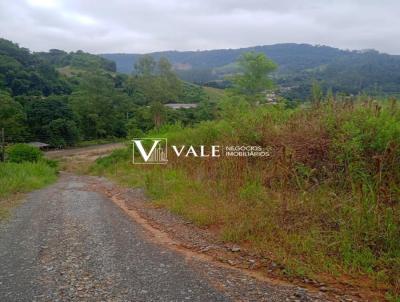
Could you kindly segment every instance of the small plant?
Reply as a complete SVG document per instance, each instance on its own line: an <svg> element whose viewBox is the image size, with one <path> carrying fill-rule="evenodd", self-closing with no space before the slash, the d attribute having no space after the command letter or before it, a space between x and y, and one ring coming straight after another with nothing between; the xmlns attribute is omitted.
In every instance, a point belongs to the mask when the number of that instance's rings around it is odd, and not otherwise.
<svg viewBox="0 0 400 302"><path fill-rule="evenodd" d="M115 164L116 162L121 161L128 161L132 153L130 149L126 148L127 149L118 149L113 151L109 156L103 157L97 159L96 162L99 166L108 167L109 167Z"/></svg>
<svg viewBox="0 0 400 302"><path fill-rule="evenodd" d="M19 163L26 162L36 162L43 158L43 153L37 148L36 147L25 144L17 144L10 146L7 150L7 158L9 162Z"/></svg>

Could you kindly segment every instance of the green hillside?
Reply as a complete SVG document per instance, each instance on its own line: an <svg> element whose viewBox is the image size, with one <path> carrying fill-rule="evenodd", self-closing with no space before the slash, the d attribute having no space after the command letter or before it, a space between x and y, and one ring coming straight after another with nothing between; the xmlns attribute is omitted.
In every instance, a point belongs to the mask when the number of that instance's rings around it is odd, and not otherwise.
<svg viewBox="0 0 400 302"><path fill-rule="evenodd" d="M199 84L212 85L218 85L225 77L233 72L237 72L233 63L245 52L252 51L264 53L280 66L274 76L277 83L285 89L284 97L307 99L310 85L313 80L319 80L324 89L332 88L334 92L341 92L349 94L357 94L362 92L377 95L400 94L400 56L384 54L372 50L364 51L348 51L326 46L314 46L306 44L292 44L280 44L237 49L226 49L203 51L171 51L150 53L155 59L163 56L169 59L182 79ZM116 62L117 70L126 73L131 73L135 61L141 57L137 54L104 54L103 57ZM228 83L222 83L223 88Z"/></svg>
<svg viewBox="0 0 400 302"><path fill-rule="evenodd" d="M47 52L34 53L8 40L0 39L0 127L5 129L7 143L38 141L47 143L52 147L60 147L76 145L79 141L120 138L146 131L166 122L179 122L185 125L213 118L215 104L211 104L207 95L200 86L182 81L176 76L169 61L162 57L156 61L151 58L145 58L136 65L136 76L130 76L116 72L115 63L99 56L80 51L68 53L64 51L54 49ZM199 107L185 110L173 110L165 107L164 103L198 103Z"/></svg>

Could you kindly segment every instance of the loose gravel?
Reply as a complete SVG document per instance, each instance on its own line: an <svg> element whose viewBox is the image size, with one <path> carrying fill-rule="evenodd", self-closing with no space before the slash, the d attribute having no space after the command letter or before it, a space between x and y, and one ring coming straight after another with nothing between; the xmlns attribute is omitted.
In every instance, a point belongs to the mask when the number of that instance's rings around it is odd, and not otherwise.
<svg viewBox="0 0 400 302"><path fill-rule="evenodd" d="M215 288L195 270L177 253L159 246L146 240L143 229L137 225L113 203L99 193L87 191L83 176L63 175L57 183L50 187L31 193L20 207L16 209L9 220L0 224L0 301L181 301L230 301L230 299Z"/></svg>

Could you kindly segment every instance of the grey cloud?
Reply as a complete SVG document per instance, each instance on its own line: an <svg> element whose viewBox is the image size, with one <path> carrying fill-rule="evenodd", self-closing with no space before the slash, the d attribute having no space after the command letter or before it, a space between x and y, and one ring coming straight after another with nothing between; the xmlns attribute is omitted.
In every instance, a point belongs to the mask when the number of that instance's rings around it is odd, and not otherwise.
<svg viewBox="0 0 400 302"><path fill-rule="evenodd" d="M148 0L144 1L132 0L97 1L93 0L80 1L76 0L16 0L12 1L0 0L0 36L9 39L34 50L46 50L53 48L68 50L80 49L96 53L113 52L145 52L174 49L187 50L243 47L247 46L288 42L322 44L345 48L355 49L374 48L384 52L400 54L400 19L396 16L400 10L400 2L395 0L374 1L370 0L309 0L246 0Z"/></svg>

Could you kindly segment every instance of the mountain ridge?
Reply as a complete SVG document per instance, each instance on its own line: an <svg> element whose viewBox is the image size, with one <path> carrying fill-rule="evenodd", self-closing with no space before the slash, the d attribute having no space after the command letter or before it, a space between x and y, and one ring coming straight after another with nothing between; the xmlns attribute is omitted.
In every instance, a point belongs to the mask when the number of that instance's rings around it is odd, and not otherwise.
<svg viewBox="0 0 400 302"><path fill-rule="evenodd" d="M177 73L184 80L198 84L223 88L227 84L224 80L228 75L238 72L237 67L234 63L242 53L249 51L261 52L277 63L278 69L273 76L277 84L286 90L285 96L293 99L297 98L302 99L307 98L312 80L316 80L320 82L324 89L331 89L335 92L342 92L348 94L368 93L374 95L400 95L400 55L392 55L372 50L345 50L323 45L318 45L291 43L276 44L234 49L221 49L201 51L168 51L147 53L157 60L161 57L166 57L173 65ZM145 54L128 54L124 53L116 54L102 54L101 56L116 63L117 71L129 74L133 72L134 63Z"/></svg>
<svg viewBox="0 0 400 302"><path fill-rule="evenodd" d="M174 63L175 63L173 59L175 55L181 56L187 59L191 57L196 57L206 55L214 55L223 52L232 54L237 56L244 52L251 51L263 52L267 50L272 50L289 47L296 47L307 48L308 50L315 49L322 49L329 50L342 53L361 52L360 50L343 50L341 49L323 45L313 45L305 43L279 43L277 44L252 46L248 47L220 49L199 50L187 51L172 50L151 52L142 54L136 53L107 53L99 54L99 56L110 59L115 60L113 56L126 57L131 57L133 63L137 58L138 58L144 55L150 55L156 58L161 56L165 56L169 59ZM120 62L116 61L117 65L117 70L124 73L124 69L121 69ZM215 66L220 66L225 65L224 60L218 62Z"/></svg>

